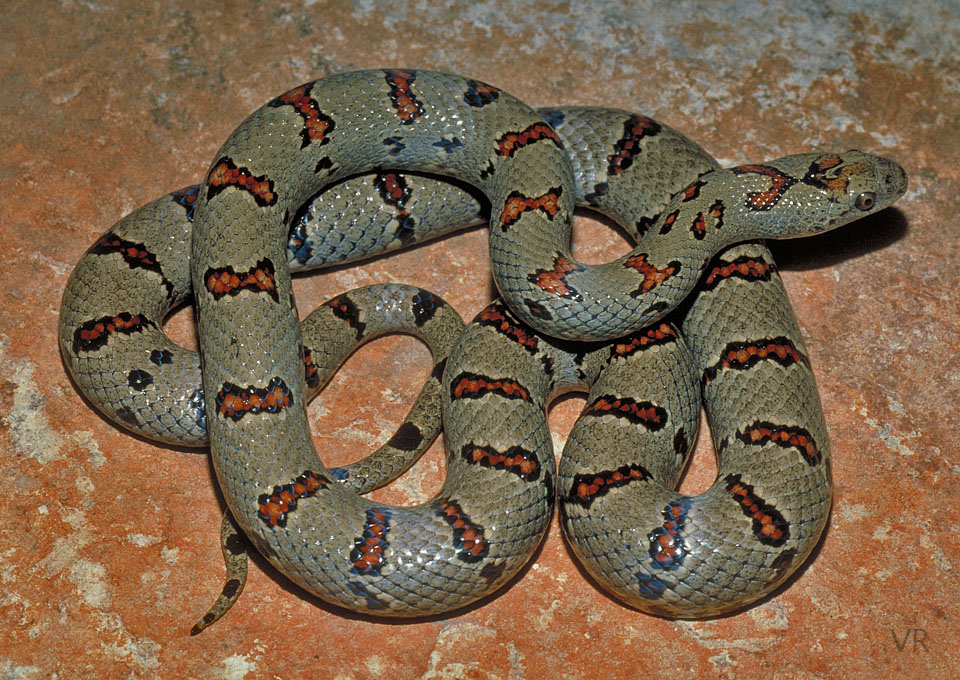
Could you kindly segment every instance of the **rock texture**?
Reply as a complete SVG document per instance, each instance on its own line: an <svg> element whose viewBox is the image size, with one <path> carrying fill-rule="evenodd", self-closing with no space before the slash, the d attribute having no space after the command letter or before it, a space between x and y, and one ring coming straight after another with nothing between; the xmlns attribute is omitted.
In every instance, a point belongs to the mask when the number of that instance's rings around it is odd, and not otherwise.
<svg viewBox="0 0 960 680"><path fill-rule="evenodd" d="M8 3L0 20L0 149L0 236L7 264L0 274L0 678L438 678L755 677L790 678L955 677L957 670L960 469L956 404L960 402L959 223L954 213L960 190L960 6L935 0L723 3L582 0L576 3L407 1L210 3L69 0L61 3ZM290 585L263 560L255 562L246 591L231 614L195 639L187 631L219 590L223 573L217 540L221 504L206 456L135 440L90 411L66 376L55 342L59 297L73 265L99 233L132 209L166 192L197 181L231 129L257 105L299 83L337 71L385 66L418 67L463 73L502 87L531 104L600 104L642 111L683 130L728 164L820 148L859 148L898 159L910 175L911 189L895 208L835 233L777 246L781 267L808 341L832 437L836 490L833 516L817 556L788 587L746 613L707 622L670 622L629 611L598 591L575 565L556 527L523 577L499 596L448 618L405 624L384 623L336 612ZM390 337L359 351L310 409L318 448L328 464L354 461L390 435L429 369L428 352L412 339ZM388 280L419 284L445 297L469 319L492 295L482 229L421 248L297 281L303 311L350 287ZM441 485L442 455L437 445L425 462L378 498L405 503L428 497ZM584 219L577 231L578 254L600 262L626 249L618 236ZM563 442L583 399L563 399L550 413L557 443ZM712 479L708 440L683 489L704 489ZM194 343L189 309L167 325L184 344Z"/></svg>

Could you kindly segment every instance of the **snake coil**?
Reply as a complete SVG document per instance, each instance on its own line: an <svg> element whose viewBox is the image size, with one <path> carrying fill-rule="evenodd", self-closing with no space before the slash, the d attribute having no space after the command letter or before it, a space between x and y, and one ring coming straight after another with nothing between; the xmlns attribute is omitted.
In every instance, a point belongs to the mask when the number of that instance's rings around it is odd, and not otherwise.
<svg viewBox="0 0 960 680"><path fill-rule="evenodd" d="M645 116L610 109L564 108L535 111L493 86L448 74L390 69L334 75L281 94L246 119L221 148L202 184L173 193L128 216L97 241L71 275L61 307L60 345L73 378L92 403L124 427L163 441L210 446L219 484L240 530L284 574L328 602L375 615L409 617L449 611L493 592L520 570L543 537L556 500L573 551L597 581L630 606L669 617L702 617L734 610L772 591L808 556L826 523L831 493L827 436L806 350L769 251L755 239L794 237L836 227L891 205L906 189L906 175L896 163L856 151L805 154L724 169L685 136ZM392 329L426 335L437 365L414 410L385 448L359 468L327 470L314 452L303 406L356 345ZM328 302L300 329L288 271L346 262L414 243L489 218L491 269L504 300L491 303L460 335L461 321L443 301L424 290L391 284L346 293ZM399 475L437 434L441 408L447 455L447 478L437 498L411 509L376 504L356 494ZM570 220L575 204L602 211L621 224L637 244L629 254L601 266L578 263L569 250ZM702 393L718 455L718 480L707 492L690 498L673 491L696 436ZM551 398L569 390L590 392L557 467L544 412ZM165 338L160 325L168 309L194 294L203 364ZM439 174L450 182L398 172Z"/></svg>

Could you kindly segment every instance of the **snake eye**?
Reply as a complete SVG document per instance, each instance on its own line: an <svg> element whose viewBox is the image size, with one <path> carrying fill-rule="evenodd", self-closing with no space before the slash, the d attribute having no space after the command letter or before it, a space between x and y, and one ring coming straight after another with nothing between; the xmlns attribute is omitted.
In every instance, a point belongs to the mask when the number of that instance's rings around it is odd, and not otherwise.
<svg viewBox="0 0 960 680"><path fill-rule="evenodd" d="M857 208L864 211L872 209L874 207L876 200L876 194L872 192L865 192L858 195L855 202Z"/></svg>

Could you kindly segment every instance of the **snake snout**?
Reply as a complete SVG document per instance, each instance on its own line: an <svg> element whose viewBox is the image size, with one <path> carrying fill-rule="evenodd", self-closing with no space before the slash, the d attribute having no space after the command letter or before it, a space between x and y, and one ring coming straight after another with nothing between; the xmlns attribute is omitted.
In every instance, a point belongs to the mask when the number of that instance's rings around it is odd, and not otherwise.
<svg viewBox="0 0 960 680"><path fill-rule="evenodd" d="M855 150L851 150L843 153L843 163L838 166L835 174L828 173L823 179L822 184L828 195L836 188L832 204L840 209L840 213L826 221L826 228L831 229L887 208L904 194L908 184L907 175L901 166L894 161Z"/></svg>
<svg viewBox="0 0 960 680"><path fill-rule="evenodd" d="M899 164L891 160L881 157L872 157L874 161L874 168L872 181L876 186L879 208L886 207L895 201L905 193L908 185L907 175Z"/></svg>
<svg viewBox="0 0 960 680"><path fill-rule="evenodd" d="M882 210L891 205L905 193L908 183L906 173L900 165L888 159L853 149L843 153L837 159L841 161L830 168L820 160L819 170L823 170L822 174L809 174L808 178L823 188L828 196L832 193L837 206L842 207L844 214L832 222L833 226Z"/></svg>
<svg viewBox="0 0 960 680"><path fill-rule="evenodd" d="M887 163L888 167L884 177L883 183L886 188L888 195L892 196L891 203L903 195L906 191L909 184L908 177L905 171L899 164L888 160Z"/></svg>

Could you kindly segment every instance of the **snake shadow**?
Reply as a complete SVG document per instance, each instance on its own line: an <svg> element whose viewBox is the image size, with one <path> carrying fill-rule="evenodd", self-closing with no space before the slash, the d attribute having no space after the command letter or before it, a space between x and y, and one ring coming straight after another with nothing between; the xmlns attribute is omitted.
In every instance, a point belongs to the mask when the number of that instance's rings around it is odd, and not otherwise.
<svg viewBox="0 0 960 680"><path fill-rule="evenodd" d="M907 236L909 232L909 224L903 212L897 208L890 207L844 226L821 234L793 239L771 240L768 244L780 269L801 271L827 267L877 251L885 249Z"/></svg>

